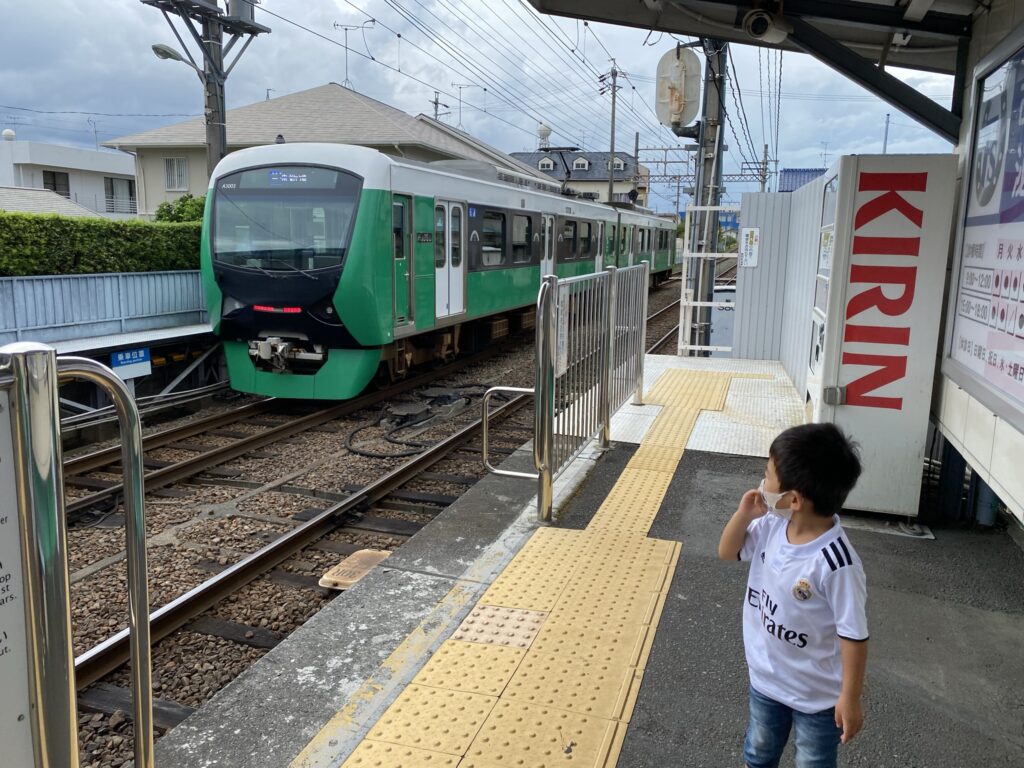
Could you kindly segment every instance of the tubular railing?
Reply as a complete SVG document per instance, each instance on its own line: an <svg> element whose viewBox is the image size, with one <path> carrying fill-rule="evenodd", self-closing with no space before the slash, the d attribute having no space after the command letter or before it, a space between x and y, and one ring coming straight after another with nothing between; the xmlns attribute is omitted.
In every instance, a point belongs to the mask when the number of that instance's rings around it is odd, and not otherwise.
<svg viewBox="0 0 1024 768"><path fill-rule="evenodd" d="M24 632L19 631L14 613L0 616L18 636L14 664L9 658L0 663L0 680L6 682L4 699L0 701L0 741L13 764L47 768L75 768L79 765L74 663L72 652L67 546L58 397L58 382L82 378L102 388L113 401L122 429L122 462L124 473L129 624L132 639L131 674L136 768L153 768L153 733L141 423L136 406L124 383L109 368L86 358L57 358L52 348L29 341L0 347L0 431L5 432L9 421L10 435L0 434L0 455L0 463L10 467L12 487L3 490L14 497L0 500L0 521L5 537L7 576L21 576L14 582L21 592L14 606L24 605ZM4 514L8 504L14 507L14 515ZM10 414L3 413L3 402L8 403Z"/></svg>
<svg viewBox="0 0 1024 768"><path fill-rule="evenodd" d="M485 467L494 474L538 480L538 518L549 523L553 512L553 479L597 437L602 451L610 447L610 416L633 395L635 403L642 403L644 350L649 265L645 262L635 266L564 279L545 276L538 295L537 314L535 386L531 389L495 387L486 392L483 403L483 459ZM489 433L487 420L491 398L498 392L535 395L535 421L533 451L534 473L496 469L489 461Z"/></svg>

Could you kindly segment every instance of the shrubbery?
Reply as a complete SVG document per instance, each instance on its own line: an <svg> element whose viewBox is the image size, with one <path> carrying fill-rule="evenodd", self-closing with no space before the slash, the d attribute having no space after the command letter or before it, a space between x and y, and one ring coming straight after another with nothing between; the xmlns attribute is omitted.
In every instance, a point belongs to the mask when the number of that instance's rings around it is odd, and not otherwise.
<svg viewBox="0 0 1024 768"><path fill-rule="evenodd" d="M0 276L47 275L184 270L199 269L201 222L158 223L135 220L123 220L0 212Z"/></svg>
<svg viewBox="0 0 1024 768"><path fill-rule="evenodd" d="M202 221L204 213L205 196L195 197L187 193L171 202L164 202L159 204L155 212L155 220L159 222L181 222Z"/></svg>

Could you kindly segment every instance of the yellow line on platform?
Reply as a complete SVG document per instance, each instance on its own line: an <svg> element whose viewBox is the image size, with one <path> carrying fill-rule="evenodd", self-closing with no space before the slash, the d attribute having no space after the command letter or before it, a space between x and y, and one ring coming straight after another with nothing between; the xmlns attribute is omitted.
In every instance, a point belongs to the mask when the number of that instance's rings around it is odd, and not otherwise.
<svg viewBox="0 0 1024 768"><path fill-rule="evenodd" d="M539 528L482 596L465 628L441 645L434 658L369 729L368 736L343 764L343 768L411 768L434 765L482 768L525 766L536 768L568 764L608 768L616 765L678 559L681 544L647 537L701 410L722 410L733 373L669 370L659 378L646 400L663 408L618 481L584 531ZM353 724L351 702L323 730L291 766L311 766L312 751ZM407 665L410 653L422 653L428 644L414 632L381 667L386 670ZM372 680L357 693L360 701L378 692Z"/></svg>

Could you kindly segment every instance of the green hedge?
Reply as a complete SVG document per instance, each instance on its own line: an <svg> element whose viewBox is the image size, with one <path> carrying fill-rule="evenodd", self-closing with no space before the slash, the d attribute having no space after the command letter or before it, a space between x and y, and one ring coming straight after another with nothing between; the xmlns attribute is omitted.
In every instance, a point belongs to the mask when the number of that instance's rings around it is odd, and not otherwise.
<svg viewBox="0 0 1024 768"><path fill-rule="evenodd" d="M199 269L201 222L159 223L136 220L123 220L0 212L0 276L50 275L129 272Z"/></svg>

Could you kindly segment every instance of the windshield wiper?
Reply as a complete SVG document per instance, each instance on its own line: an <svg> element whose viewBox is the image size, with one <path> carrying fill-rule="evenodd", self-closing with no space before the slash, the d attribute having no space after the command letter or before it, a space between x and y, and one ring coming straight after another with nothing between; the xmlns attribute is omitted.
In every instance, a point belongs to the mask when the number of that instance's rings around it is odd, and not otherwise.
<svg viewBox="0 0 1024 768"><path fill-rule="evenodd" d="M302 275L308 279L318 281L319 277L311 274L293 265L282 259L274 257L267 257L266 261L275 262L282 264L289 269Z"/></svg>

